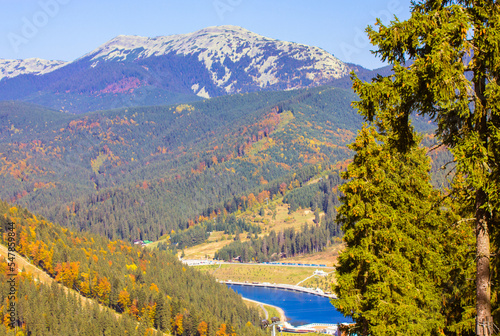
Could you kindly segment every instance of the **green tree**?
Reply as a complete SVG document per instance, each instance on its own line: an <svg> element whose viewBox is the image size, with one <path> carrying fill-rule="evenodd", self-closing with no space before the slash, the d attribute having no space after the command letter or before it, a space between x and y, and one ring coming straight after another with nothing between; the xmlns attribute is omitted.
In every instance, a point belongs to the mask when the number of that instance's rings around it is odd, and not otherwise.
<svg viewBox="0 0 500 336"><path fill-rule="evenodd" d="M386 143L387 138L376 131L374 127L364 127L350 148L356 152L354 159L342 177L348 181L340 188L344 194L339 212L339 218L345 233L346 250L340 254L335 291L340 299L334 301L334 305L346 315L351 315L356 322L356 333L363 335L432 335L441 334L447 322L447 312L442 303L447 296L442 287L454 266L447 260L442 239L448 223L456 218L447 206L435 206L440 199L439 194L432 189L429 176L430 166L425 150L413 145L403 154Z"/></svg>
<svg viewBox="0 0 500 336"><path fill-rule="evenodd" d="M368 26L367 31L372 43L377 47L376 54L393 66L394 73L387 77L378 76L370 83L363 83L356 77L353 87L361 99L355 105L367 119L376 123L380 131L391 133L390 142L400 150L407 151L416 142L408 119L413 112L429 117L438 124L437 135L441 142L451 148L456 162L456 171L466 177L466 181L474 211L476 242L476 291L477 335L490 335L493 331L491 293L490 270L490 233L498 233L498 210L500 206L500 170L500 88L498 83L500 71L500 7L497 0L421 0L413 2L410 19L403 22L396 19L387 27L377 20L378 30Z"/></svg>

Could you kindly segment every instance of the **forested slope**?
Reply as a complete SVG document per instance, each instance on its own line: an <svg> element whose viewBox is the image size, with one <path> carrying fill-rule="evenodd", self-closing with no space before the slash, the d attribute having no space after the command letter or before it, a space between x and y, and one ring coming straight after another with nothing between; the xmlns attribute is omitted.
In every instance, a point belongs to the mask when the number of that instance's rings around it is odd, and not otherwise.
<svg viewBox="0 0 500 336"><path fill-rule="evenodd" d="M257 311L248 309L238 295L213 279L181 264L173 254L159 251L152 252L122 241L110 241L103 237L86 233L75 233L31 214L25 210L0 202L0 222L2 230L2 244L7 245L9 241L9 232L15 232L15 247L19 253L52 276L58 282L126 316L128 320L139 322L146 328L154 328L166 332L171 331L181 335L196 335L200 326L207 325L208 335L214 335L220 327L234 328L237 333L243 335L260 335L259 318ZM26 324L26 328L36 328L33 316L37 301L31 293L38 290L43 295L49 295L58 289L41 287L35 289L33 284L21 282L28 298L31 308L23 310L23 319L18 322ZM84 309L70 297L62 297L61 304L68 309ZM8 301L4 294L8 292L1 292L5 315ZM99 314L91 311L84 314ZM13 230L9 230L13 222Z"/></svg>
<svg viewBox="0 0 500 336"><path fill-rule="evenodd" d="M253 93L213 99L188 105L146 107L96 112L77 116L73 116L20 103L6 102L0 104L0 116L4 122L0 127L0 182L2 186L0 197L24 206L64 225L78 229L87 229L111 238L132 239L155 239L170 231L188 227L190 221L236 206L235 198L257 194L273 185L296 180L302 183L296 176L314 175L310 170L322 169L347 159L351 155L346 146L352 139L361 122L349 105L355 97L350 91L331 88L318 88L299 91Z"/></svg>

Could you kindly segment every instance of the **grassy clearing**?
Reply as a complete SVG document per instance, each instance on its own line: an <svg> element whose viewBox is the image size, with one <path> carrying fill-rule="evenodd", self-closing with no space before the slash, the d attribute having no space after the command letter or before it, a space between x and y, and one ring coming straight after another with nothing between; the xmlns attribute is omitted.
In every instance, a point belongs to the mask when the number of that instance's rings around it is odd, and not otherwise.
<svg viewBox="0 0 500 336"><path fill-rule="evenodd" d="M260 217L259 213L260 207L253 208L241 213L237 213L237 217L244 219L262 227L262 232L259 236L263 236L268 235L271 230L279 232L291 227L299 231L306 222L309 225L315 225L314 221L315 217L314 213L309 209L299 209L289 215L289 206L282 203L283 198L281 197L273 200L264 206L264 215ZM223 232L212 232L207 241L196 246L184 249L184 259L213 259L216 252L232 242L235 236L228 235ZM313 254L286 259L281 260L284 262L291 262L311 264L323 264L329 267L335 266L339 251L343 248L339 238L339 242L328 247L325 251ZM244 242L248 240L247 233L240 233L240 240ZM149 244L147 248L154 248L159 242L167 240L162 240ZM309 182L312 183L317 183L319 179ZM179 257L183 251L179 250ZM325 215L321 212L320 216Z"/></svg>
<svg viewBox="0 0 500 336"><path fill-rule="evenodd" d="M318 275L301 283L300 286L306 287L309 288L314 288L314 289L318 288L324 291L325 292L332 292L332 284L336 282L334 273L332 273L325 276L318 276Z"/></svg>
<svg viewBox="0 0 500 336"><path fill-rule="evenodd" d="M184 259L213 259L216 252L225 246L233 242L234 235L227 235L222 231L217 232L212 232L208 240L204 243L188 248L184 250ZM248 241L246 232L239 235L241 241ZM182 253L182 251L179 251L179 257Z"/></svg>
<svg viewBox="0 0 500 336"><path fill-rule="evenodd" d="M265 214L263 217L258 214L258 209L249 210L238 216L262 227L263 234L267 234L272 230L278 232L288 228L294 228L298 230L306 223L310 225L314 224L314 213L309 209L300 209L290 214L288 213L289 209L288 204L282 204L282 198L280 198L271 202L269 205L264 206Z"/></svg>
<svg viewBox="0 0 500 336"><path fill-rule="evenodd" d="M269 205L264 206L265 215L261 217L258 213L260 208L252 209L238 215L237 217L244 219L262 227L262 232L259 236L265 236L272 230L277 232L282 231L288 228L292 228L299 230L305 222L309 225L314 225L314 213L309 209L300 209L291 214L288 213L288 205L282 203L282 198L271 201ZM224 234L223 232L213 232L205 243L185 249L184 252L186 259L202 259L206 257L212 259L216 252L233 241L234 236ZM330 267L332 263L331 254L326 254L321 257L322 264L328 264ZM247 241L247 233L240 233L240 241ZM147 245L152 247L156 246L158 242Z"/></svg>
<svg viewBox="0 0 500 336"><path fill-rule="evenodd" d="M219 265L200 266L196 269L212 274L216 279L227 281L229 280L239 282L264 282L284 284L290 284L294 285L312 275L316 268L302 267L271 266L259 265L224 264L223 264L219 269ZM332 270L324 269L325 272L329 272Z"/></svg>
<svg viewBox="0 0 500 336"><path fill-rule="evenodd" d="M252 301L244 300L245 305L250 308L253 308L259 310L259 312L263 312L262 311L260 308L260 304L259 304L256 302Z"/></svg>

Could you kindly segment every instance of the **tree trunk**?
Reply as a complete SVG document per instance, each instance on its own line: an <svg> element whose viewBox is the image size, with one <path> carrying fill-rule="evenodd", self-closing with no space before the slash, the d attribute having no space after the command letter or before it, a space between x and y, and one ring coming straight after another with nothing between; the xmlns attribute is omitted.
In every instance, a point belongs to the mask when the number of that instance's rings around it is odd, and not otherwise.
<svg viewBox="0 0 500 336"><path fill-rule="evenodd" d="M489 336L493 335L493 321L491 313L490 264L490 243L488 227L488 211L484 208L488 201L488 197L483 188L476 189L475 200L476 238L476 335L481 336ZM474 114L481 117L476 120L475 129L479 135L484 147L488 148L487 101L485 96L486 84L486 78L483 74L474 80L474 90L477 98L474 108ZM475 76L486 73L483 63L475 69ZM475 50L479 47L475 45Z"/></svg>
<svg viewBox="0 0 500 336"><path fill-rule="evenodd" d="M477 258L476 289L476 309L477 313L476 322L476 334L479 336L491 336L493 333L493 323L491 313L490 271L490 246L487 217L487 213L485 209L481 208L486 202L486 193L481 189L476 192L476 202L475 206L476 220L476 238Z"/></svg>

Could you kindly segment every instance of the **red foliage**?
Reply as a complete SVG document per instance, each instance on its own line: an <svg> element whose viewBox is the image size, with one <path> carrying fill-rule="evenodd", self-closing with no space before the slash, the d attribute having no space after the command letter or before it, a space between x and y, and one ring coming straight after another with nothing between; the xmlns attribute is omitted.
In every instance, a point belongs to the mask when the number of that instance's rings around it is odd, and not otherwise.
<svg viewBox="0 0 500 336"><path fill-rule="evenodd" d="M138 78L132 77L128 78L125 78L115 83L110 84L104 89L98 92L99 93L127 93L125 92L131 93L137 88L141 86L141 82Z"/></svg>

